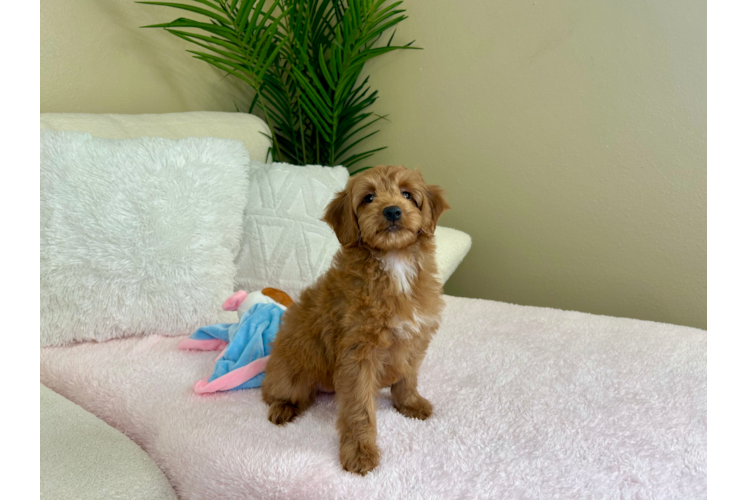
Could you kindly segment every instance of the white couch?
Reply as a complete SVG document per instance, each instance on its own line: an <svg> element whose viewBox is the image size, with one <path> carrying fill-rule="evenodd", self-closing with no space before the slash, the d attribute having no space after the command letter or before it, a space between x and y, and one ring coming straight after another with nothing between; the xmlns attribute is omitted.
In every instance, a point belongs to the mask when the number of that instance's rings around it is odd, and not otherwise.
<svg viewBox="0 0 748 500"><path fill-rule="evenodd" d="M210 368L215 354L177 351L178 338L151 336L41 349L41 382L134 440L153 459L182 498L706 498L706 332L692 328L448 296L444 322L431 345L421 371L419 390L435 404L435 414L426 422L409 420L395 412L384 390L378 409L379 445L382 451L382 465L363 479L344 472L338 467L334 396L324 396L297 422L279 429L266 421L267 409L255 389L208 396L195 396L190 386ZM187 113L178 115L42 115L42 129L85 131L112 138L152 135L174 138L190 135L233 138L242 141L254 157L267 153L266 124L247 114ZM128 498L170 498L173 494L153 467L129 468L114 489L132 479ZM470 248L470 237L458 231L441 228L437 234L440 274L447 280ZM47 498L63 498L66 474L59 460L42 461L42 481ZM77 498L107 498L107 473L99 472L104 480L81 492ZM42 422L58 406L69 402L48 397L42 404ZM42 433L42 457L55 440ZM130 450L119 461L143 460ZM71 481L81 471L69 470Z"/></svg>

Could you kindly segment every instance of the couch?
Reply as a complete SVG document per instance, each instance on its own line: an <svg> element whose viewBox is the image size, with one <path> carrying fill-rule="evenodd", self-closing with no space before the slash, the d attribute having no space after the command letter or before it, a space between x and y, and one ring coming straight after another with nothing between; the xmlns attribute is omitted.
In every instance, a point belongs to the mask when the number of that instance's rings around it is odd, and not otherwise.
<svg viewBox="0 0 748 500"><path fill-rule="evenodd" d="M651 322L448 296L443 323L428 351L419 380L419 391L434 403L435 413L427 422L410 420L395 412L385 389L378 404L378 443L382 451L381 465L364 479L342 471L338 463L334 395L325 395L298 421L279 429L266 421L267 409L254 389L204 396L193 394L192 383L208 371L215 355L177 350L181 337L141 336L41 349L42 415L42 493L45 498L397 498L706 498L706 331ZM41 116L41 129L85 131L100 137L220 137L241 140L252 158L267 158L267 126L256 117L234 113L186 113L170 115L112 115L50 114ZM446 282L470 249L470 236L441 226L437 231L437 258L441 279Z"/></svg>

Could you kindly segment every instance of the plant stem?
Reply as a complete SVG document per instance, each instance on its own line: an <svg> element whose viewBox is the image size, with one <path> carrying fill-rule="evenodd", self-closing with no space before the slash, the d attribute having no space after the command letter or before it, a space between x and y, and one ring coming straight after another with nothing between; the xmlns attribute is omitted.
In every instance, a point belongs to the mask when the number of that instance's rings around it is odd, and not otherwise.
<svg viewBox="0 0 748 500"><path fill-rule="evenodd" d="M274 145L273 161L280 161L280 157L281 153L279 145L274 130L275 128L270 117L267 112L265 101L258 88L257 92L259 96L259 102L262 109L271 132L272 141Z"/></svg>

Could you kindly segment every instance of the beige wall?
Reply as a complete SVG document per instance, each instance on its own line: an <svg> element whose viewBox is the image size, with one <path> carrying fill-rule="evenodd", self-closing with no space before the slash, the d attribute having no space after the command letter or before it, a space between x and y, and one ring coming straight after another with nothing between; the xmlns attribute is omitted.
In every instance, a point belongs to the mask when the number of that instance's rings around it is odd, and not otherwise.
<svg viewBox="0 0 748 500"><path fill-rule="evenodd" d="M472 234L473 250L445 288L452 294L706 327L706 176L706 1L698 0L555 1L477 0L466 2L407 0L408 18L396 33L400 42L415 39L424 51L403 53L373 63L373 85L382 92L378 111L389 113L391 121L377 139L390 147L377 160L422 167L431 180L447 187L453 208L441 222Z"/></svg>
<svg viewBox="0 0 748 500"><path fill-rule="evenodd" d="M376 160L422 167L428 179L447 187L453 208L441 223L467 231L473 238L473 250L446 286L447 293L706 327L706 2L702 0L565 1L487 0L456 1L406 0L409 18L397 31L400 41L414 39L427 50L393 55L372 63L373 83L382 93L378 111L390 114L391 124L385 125L377 140L390 146ZM72 2L42 0L42 111L159 112L190 110L234 110L234 101L246 105L238 86L183 52L184 44L162 32L139 30L137 26L176 17L171 10L137 5L128 1L77 0Z"/></svg>

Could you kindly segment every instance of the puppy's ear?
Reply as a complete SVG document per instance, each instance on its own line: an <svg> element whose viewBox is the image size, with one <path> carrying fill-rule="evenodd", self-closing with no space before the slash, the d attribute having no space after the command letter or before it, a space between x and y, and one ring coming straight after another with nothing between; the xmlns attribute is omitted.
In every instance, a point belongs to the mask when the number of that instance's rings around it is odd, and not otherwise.
<svg viewBox="0 0 748 500"><path fill-rule="evenodd" d="M440 187L436 185L426 185L426 199L424 203L424 218L422 231L429 237L433 236L437 222L442 213L450 208L444 197L444 190Z"/></svg>
<svg viewBox="0 0 748 500"><path fill-rule="evenodd" d="M359 238L359 227L353 209L349 190L346 189L337 193L335 198L327 205L323 219L334 231L339 241L343 247L349 247L355 244Z"/></svg>

